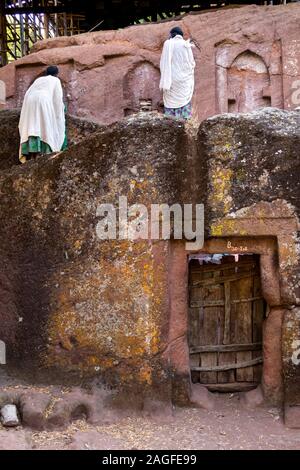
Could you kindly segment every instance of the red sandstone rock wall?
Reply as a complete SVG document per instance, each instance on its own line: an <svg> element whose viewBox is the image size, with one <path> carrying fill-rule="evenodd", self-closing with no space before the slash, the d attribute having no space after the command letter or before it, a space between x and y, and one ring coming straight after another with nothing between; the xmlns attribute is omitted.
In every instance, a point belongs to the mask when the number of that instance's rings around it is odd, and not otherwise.
<svg viewBox="0 0 300 470"><path fill-rule="evenodd" d="M260 255L262 290L270 310L264 329L264 360L263 387L266 399L273 403L281 402L283 390L289 424L295 425L300 402L300 375L297 348L299 337L299 197L300 113L265 110L256 113L216 116L201 124L197 138L189 125L150 113L127 119L99 131L54 158L50 156L5 169L0 173L0 260L2 268L0 279L0 309L1 339L7 343L8 368L17 367L28 378L37 379L40 373L49 380L63 382L96 376L97 380L124 387L131 384L146 388L155 384L169 394L172 381L175 400L182 403L187 396L190 372L187 337L188 309L187 251L182 240L99 240L96 235L99 203L113 203L118 208L118 195L127 195L129 204L142 203L149 208L151 203L205 203L206 253L254 253ZM11 130L16 124L16 112L5 111L6 127ZM0 149L8 136L0 132Z"/></svg>
<svg viewBox="0 0 300 470"><path fill-rule="evenodd" d="M195 48L194 53L197 64L194 103L194 117L201 120L218 113L250 111L265 106L293 109L300 104L300 93L296 93L300 85L300 40L299 35L300 5L268 7L251 6L206 13L188 15L178 22L188 36L195 40L202 50ZM56 63L60 67L69 113L104 123L111 123L137 111L141 100L146 99L152 100L153 109L161 109L162 98L158 88L159 78L159 60L163 43L175 21L129 27L123 30L89 33L71 37L64 37L43 41L34 46L31 54L0 70L0 79L6 83L7 93L7 106L11 108L21 106L25 91L32 82L44 69L46 65Z"/></svg>

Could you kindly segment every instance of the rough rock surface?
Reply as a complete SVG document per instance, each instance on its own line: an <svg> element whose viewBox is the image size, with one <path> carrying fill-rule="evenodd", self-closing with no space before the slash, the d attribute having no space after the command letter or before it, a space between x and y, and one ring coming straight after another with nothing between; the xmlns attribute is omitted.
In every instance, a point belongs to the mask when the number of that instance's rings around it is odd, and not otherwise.
<svg viewBox="0 0 300 470"><path fill-rule="evenodd" d="M47 65L55 63L59 66L69 113L103 123L111 123L137 111L141 100L152 100L153 111L161 109L162 98L159 88L159 61L163 43L168 36L170 28L176 25L181 26L186 34L194 39L198 46L193 50L197 64L195 93L193 102L195 119L202 120L217 113L249 111L266 105L286 109L293 109L300 104L299 92L300 66L300 45L298 28L300 17L300 4L290 4L282 6L252 6L186 15L181 20L129 27L124 30L96 32L47 40L35 44L31 54L1 69L0 79L6 83L7 105L12 108L21 106L26 89Z"/></svg>
<svg viewBox="0 0 300 470"><path fill-rule="evenodd" d="M300 402L299 368L293 360L299 327L299 254L298 249L300 113L270 109L248 114L216 116L204 122L196 136L195 129L179 121L145 113L127 119L97 132L55 157L47 157L5 170L0 175L1 258L0 309L3 327L1 334L11 352L7 368L20 374L22 369L28 379L80 383L93 377L96 381L127 391L116 396L114 406L134 404L135 409L142 411L147 398L150 409L155 410L160 400L187 403L191 397L187 335L187 254L184 241L150 240L99 240L96 233L98 204L103 202L118 205L120 195L128 196L128 204L143 203L149 209L151 203L205 203L206 250L218 253L257 253L261 256L262 288L270 307L265 329L263 387L265 396L272 403L285 403L296 410ZM60 415L65 405L56 404ZM84 411L86 415L90 402L86 401Z"/></svg>
<svg viewBox="0 0 300 470"><path fill-rule="evenodd" d="M200 384L193 384L192 387L191 400L191 404L197 407L203 408L209 410L210 410L214 409L214 395L210 392L208 391L206 387Z"/></svg>
<svg viewBox="0 0 300 470"><path fill-rule="evenodd" d="M297 237L298 216L300 211L300 182L297 176L300 170L299 149L299 132L300 114L296 112L284 112L273 109L267 109L248 114L217 116L209 119L200 127L199 141L205 156L208 194L206 209L206 226L210 236L223 236L230 233L242 236L247 228L238 229L238 219L248 218L257 211L263 218L266 213L274 219L271 225L262 230L263 235L272 235L281 230L279 235L289 248L279 253L280 260L279 267L282 285L281 299L274 293L275 300L268 299L269 303L275 306L285 302L291 308L300 303L298 252L297 243L292 242L293 237ZM260 229L254 225L250 228L254 233ZM295 216L295 225L288 226ZM276 219L283 219L279 228ZM226 215L227 221L223 220ZM257 223L261 223L258 218Z"/></svg>
<svg viewBox="0 0 300 470"><path fill-rule="evenodd" d="M262 405L264 402L263 392L261 386L259 386L253 390L247 392L242 394L241 399L241 403L245 406L251 408L253 408Z"/></svg>
<svg viewBox="0 0 300 470"><path fill-rule="evenodd" d="M128 195L128 203L142 201L147 204L160 200L165 202L180 200L189 189L178 183L189 175L191 182L194 162L190 163L188 170L184 170L182 157L190 158L189 141L181 122L146 116L122 122L115 127L100 132L55 158L50 157L12 168L1 175L8 191L2 200L5 211L14 205L18 218L2 214L8 224L2 234L14 254L3 275L5 286L5 318L6 330L2 331L2 337L13 352L10 364L27 363L26 372L35 374L45 369L53 381L59 368L64 381L80 374L108 375L111 383L132 381L132 365L138 381L142 384L152 383L152 366L157 368L158 383L167 377L161 366L158 351L165 346L164 331L165 318L160 311L168 307L160 295L166 286L166 269L161 262L167 255L165 242L149 243L143 240L136 243L121 240L102 242L96 239L97 204L108 201L118 203L119 194ZM18 286L15 300L8 304L14 289L13 285ZM21 302L20 314L21 322L15 312L17 302ZM15 232L14 239L5 237L6 230ZM6 256L8 246L2 245L2 255ZM156 262L161 263L161 268L153 273ZM12 184L16 200L11 201ZM41 367L28 367L30 363Z"/></svg>
<svg viewBox="0 0 300 470"><path fill-rule="evenodd" d="M19 164L18 158L19 146L19 134L18 127L20 112L19 110L2 110L0 113L0 140L1 144L0 153L0 171L10 168L11 166ZM102 128L103 127L98 124L85 119L78 118L74 116L67 116L66 123L67 128L68 144L71 146L77 143L85 137Z"/></svg>

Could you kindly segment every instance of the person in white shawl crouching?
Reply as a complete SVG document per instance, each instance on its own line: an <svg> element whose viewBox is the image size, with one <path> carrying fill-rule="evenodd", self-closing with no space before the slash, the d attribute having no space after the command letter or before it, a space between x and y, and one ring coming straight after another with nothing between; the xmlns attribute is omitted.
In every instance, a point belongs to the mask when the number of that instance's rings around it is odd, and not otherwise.
<svg viewBox="0 0 300 470"><path fill-rule="evenodd" d="M46 75L36 79L26 92L23 103L19 122L20 142L20 148L19 159L23 164L28 159L33 156L58 152L67 148L65 120L65 108L63 100L63 92L60 80L57 76L59 72L57 66L49 66L46 71Z"/></svg>
<svg viewBox="0 0 300 470"><path fill-rule="evenodd" d="M160 62L160 69L161 73L160 88L163 92L164 110L164 115L174 116L180 118L187 119L191 117L192 110L191 101L194 89L194 73L195 63L192 50L192 45L189 40L184 40L183 35L183 31L178 26L170 30L170 37L164 44Z"/></svg>

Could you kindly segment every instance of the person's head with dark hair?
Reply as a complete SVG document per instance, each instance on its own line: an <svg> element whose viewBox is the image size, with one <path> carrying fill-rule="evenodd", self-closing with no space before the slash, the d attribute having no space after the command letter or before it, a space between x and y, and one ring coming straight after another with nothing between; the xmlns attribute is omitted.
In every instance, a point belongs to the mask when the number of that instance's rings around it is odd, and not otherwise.
<svg viewBox="0 0 300 470"><path fill-rule="evenodd" d="M59 71L58 67L56 66L50 66L48 67L47 67L46 71L46 75L48 76L50 75L56 77L58 75Z"/></svg>
<svg viewBox="0 0 300 470"><path fill-rule="evenodd" d="M181 28L179 27L175 27L170 30L170 37L173 38L177 35L179 35L183 36L184 34Z"/></svg>

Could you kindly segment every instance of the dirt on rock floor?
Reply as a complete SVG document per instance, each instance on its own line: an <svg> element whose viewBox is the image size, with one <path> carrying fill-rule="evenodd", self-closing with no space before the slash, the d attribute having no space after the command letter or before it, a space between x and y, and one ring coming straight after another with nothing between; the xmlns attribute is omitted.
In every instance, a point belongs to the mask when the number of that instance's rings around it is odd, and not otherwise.
<svg viewBox="0 0 300 470"><path fill-rule="evenodd" d="M39 432L21 428L6 429L0 427L0 449L81 450L209 450L227 450L234 449L241 450L264 449L300 450L300 430L289 429L285 427L279 410L275 408L261 407L253 409L245 408L240 402L238 394L218 394L216 398L215 408L211 411L193 408L174 408L172 417L161 419L140 418L129 416L114 424L93 426L88 424L84 421L74 421L67 429L58 431L45 431Z"/></svg>

